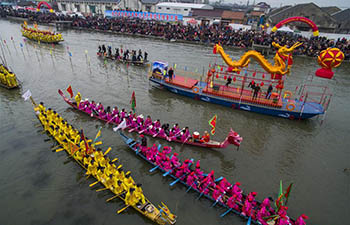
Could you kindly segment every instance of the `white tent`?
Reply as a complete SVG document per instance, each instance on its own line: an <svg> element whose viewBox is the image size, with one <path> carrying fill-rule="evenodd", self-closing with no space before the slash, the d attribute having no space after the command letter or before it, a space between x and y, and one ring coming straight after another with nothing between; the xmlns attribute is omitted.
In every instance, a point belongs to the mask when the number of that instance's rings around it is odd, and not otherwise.
<svg viewBox="0 0 350 225"><path fill-rule="evenodd" d="M276 31L286 32L289 32L294 33L294 31L290 28L286 26L283 26Z"/></svg>

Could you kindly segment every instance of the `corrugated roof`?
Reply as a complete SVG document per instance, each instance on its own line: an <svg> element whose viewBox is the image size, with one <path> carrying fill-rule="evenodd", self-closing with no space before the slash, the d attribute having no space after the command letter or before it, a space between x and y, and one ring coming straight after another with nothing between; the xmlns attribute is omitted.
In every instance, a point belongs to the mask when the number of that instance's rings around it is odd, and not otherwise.
<svg viewBox="0 0 350 225"><path fill-rule="evenodd" d="M244 19L245 13L246 12L234 11L236 12L232 11L223 11L222 16L221 15L222 19L237 19L241 20Z"/></svg>
<svg viewBox="0 0 350 225"><path fill-rule="evenodd" d="M350 8L346 9L332 15L334 19L335 18L338 22L343 22L349 20L350 20L350 9L348 9Z"/></svg>

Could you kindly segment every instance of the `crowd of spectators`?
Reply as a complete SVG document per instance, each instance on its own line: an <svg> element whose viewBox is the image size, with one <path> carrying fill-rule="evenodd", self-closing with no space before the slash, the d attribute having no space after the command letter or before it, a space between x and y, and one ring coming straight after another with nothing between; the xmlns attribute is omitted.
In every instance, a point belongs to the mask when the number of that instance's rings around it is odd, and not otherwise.
<svg viewBox="0 0 350 225"><path fill-rule="evenodd" d="M170 41L177 41L198 42L206 44L215 43L219 42L224 45L242 48L250 48L254 43L260 45L271 46L273 40L281 45L292 45L296 42L301 42L304 44L295 50L294 55L304 55L314 57L318 56L321 51L329 47L336 47L340 49L344 52L346 59L350 60L350 41L344 38L335 40L328 39L325 37L314 37L308 38L292 33L281 33L279 32L270 34L264 31L246 30L248 31L238 30L233 30L230 26L217 24L209 25L185 25L177 23L169 23L151 20L145 20L133 18L106 18L90 16L86 17L70 16L61 14L14 10L10 8L0 8L0 15L4 17L7 16L21 17L42 23L48 23L56 21L72 21L72 28L97 30L104 31L112 31L129 34L151 36L166 39Z"/></svg>

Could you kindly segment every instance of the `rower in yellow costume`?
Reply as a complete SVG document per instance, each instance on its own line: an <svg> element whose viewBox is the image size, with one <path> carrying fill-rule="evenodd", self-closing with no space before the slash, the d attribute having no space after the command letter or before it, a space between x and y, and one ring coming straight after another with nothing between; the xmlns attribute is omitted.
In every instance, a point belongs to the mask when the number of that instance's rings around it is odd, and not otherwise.
<svg viewBox="0 0 350 225"><path fill-rule="evenodd" d="M123 170L122 167L121 169L122 165L119 165L115 174L116 178L119 180L123 181L125 177L125 175Z"/></svg>
<svg viewBox="0 0 350 225"><path fill-rule="evenodd" d="M14 87L18 85L15 74L11 72L10 71L7 75L7 80L8 84L10 87Z"/></svg>
<svg viewBox="0 0 350 225"><path fill-rule="evenodd" d="M78 108L81 101L82 97L81 99L81 95L79 91L75 97L75 99L77 106Z"/></svg>
<svg viewBox="0 0 350 225"><path fill-rule="evenodd" d="M121 181L116 179L117 178L113 178L114 183L113 186L113 190L112 188L113 193L117 194L117 195L123 192L124 190L125 192L125 187Z"/></svg>
<svg viewBox="0 0 350 225"><path fill-rule="evenodd" d="M129 171L125 174L125 177L123 181L124 184L128 189L133 188L135 187L135 183L133 179L130 174L132 173Z"/></svg>
<svg viewBox="0 0 350 225"><path fill-rule="evenodd" d="M141 189L142 184L137 184L136 187L135 191L135 195L138 201L141 201L142 204L145 204L146 203L145 198L143 194L142 187Z"/></svg>
<svg viewBox="0 0 350 225"><path fill-rule="evenodd" d="M134 188L130 188L125 197L125 201L126 205L130 205L132 206L136 205L136 204L138 201L136 197L134 192L135 190Z"/></svg>

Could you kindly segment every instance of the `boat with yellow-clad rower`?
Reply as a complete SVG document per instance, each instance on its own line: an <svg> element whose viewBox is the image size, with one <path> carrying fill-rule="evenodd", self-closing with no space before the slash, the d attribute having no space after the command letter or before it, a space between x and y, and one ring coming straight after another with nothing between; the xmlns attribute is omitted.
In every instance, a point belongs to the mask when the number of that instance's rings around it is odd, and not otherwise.
<svg viewBox="0 0 350 225"><path fill-rule="evenodd" d="M17 79L15 74L8 69L5 65L1 64L0 65L0 86L1 86L8 89L12 89L19 88L20 85L18 80Z"/></svg>
<svg viewBox="0 0 350 225"><path fill-rule="evenodd" d="M85 170L87 176L95 178L97 181L89 185L91 187L99 183L105 187L96 190L97 192L107 190L109 190L115 195L107 200L108 202L115 198L119 198L126 203L125 207L117 211L118 214L129 207L133 208L144 216L158 224L175 224L177 217L170 212L168 208L163 202L159 209L144 196L140 184L136 184L132 177L130 170L124 174L121 164L116 168L115 162L119 159L110 160L107 155L111 148L109 148L104 152L99 148L95 147L103 143L101 141L96 142L101 133L99 130L94 141L85 137L83 130L79 131L69 124L54 111L50 108L46 109L43 103L36 104L30 95L30 98L34 106L34 110L46 133L54 138L59 144L55 152L65 151Z"/></svg>
<svg viewBox="0 0 350 225"><path fill-rule="evenodd" d="M48 30L39 30L36 23L35 25L34 23L34 28L30 28L28 27L26 22L23 22L25 23L21 25L22 30L21 28L22 36L23 36L31 40L37 41L39 42L53 44L57 44L60 42L64 41L61 33L58 33L52 32Z"/></svg>

